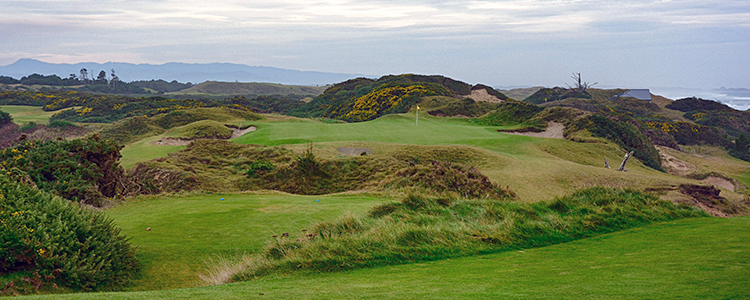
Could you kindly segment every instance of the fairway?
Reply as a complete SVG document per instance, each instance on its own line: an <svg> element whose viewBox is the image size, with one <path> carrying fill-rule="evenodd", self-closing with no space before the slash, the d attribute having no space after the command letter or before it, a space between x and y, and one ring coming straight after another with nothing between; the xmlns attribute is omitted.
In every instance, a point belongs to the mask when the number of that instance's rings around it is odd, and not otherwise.
<svg viewBox="0 0 750 300"><path fill-rule="evenodd" d="M34 122L38 124L48 124L51 116L61 111L44 111L42 107L32 106L6 105L0 105L0 110L9 113L13 117L13 122L21 126L30 122Z"/></svg>
<svg viewBox="0 0 750 300"><path fill-rule="evenodd" d="M273 146L277 145L305 143L309 141L314 143L344 141L376 142L429 145L446 144L462 144L469 140L527 140L527 137L500 134L495 131L500 127L479 126L464 119L450 119L427 116L420 117L419 125L415 125L415 119L405 114L388 115L369 122L335 124L325 123L309 120L298 120L283 122L256 122L258 129L254 132L233 140L243 144L257 144Z"/></svg>
<svg viewBox="0 0 750 300"><path fill-rule="evenodd" d="M416 264L393 266L336 273L292 276L283 278L266 278L253 281L198 288L148 292L52 295L45 298L76 299L174 299L428 299L633 299L744 299L750 296L750 217L738 217L729 219L717 218L688 219L658 224L548 247Z"/></svg>
<svg viewBox="0 0 750 300"><path fill-rule="evenodd" d="M140 197L106 210L122 229L123 234L132 238L132 243L138 247L137 256L142 265L142 272L128 290L146 290L185 287L199 285L196 275L204 270L206 260L213 258L236 258L246 253L258 252L272 239L272 235L287 232L296 234L314 222L337 217L348 212L361 213L378 203L388 200L381 197L346 195L302 196L273 193L247 194L212 194L185 196Z"/></svg>

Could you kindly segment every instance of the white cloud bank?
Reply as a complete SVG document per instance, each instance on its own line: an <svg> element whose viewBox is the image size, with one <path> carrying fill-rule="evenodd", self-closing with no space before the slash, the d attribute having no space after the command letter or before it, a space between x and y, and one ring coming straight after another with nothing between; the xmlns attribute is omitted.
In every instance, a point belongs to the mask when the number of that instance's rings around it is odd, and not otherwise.
<svg viewBox="0 0 750 300"><path fill-rule="evenodd" d="M690 70L737 72L733 77L746 75L737 65L747 68L750 56L738 52L750 44L750 1L645 1L526 0L508 1L302 1L294 0L268 1L154 1L87 0L83 1L0 1L0 64L7 64L25 56L52 62L116 61L160 63L169 61L206 62L220 61L277 66L298 69L376 74L406 72L431 72L494 84L551 84L559 78L564 81L569 71L585 71L616 84L637 84L631 77L650 66L660 70L652 74L641 74L640 84L657 81L661 84L694 85L702 81L698 78L685 79ZM627 73L628 78L608 75L614 69ZM662 79L667 73L684 79ZM740 58L719 58L729 54L740 54ZM725 82L732 77L725 76L719 80ZM506 75L511 70L517 77Z"/></svg>

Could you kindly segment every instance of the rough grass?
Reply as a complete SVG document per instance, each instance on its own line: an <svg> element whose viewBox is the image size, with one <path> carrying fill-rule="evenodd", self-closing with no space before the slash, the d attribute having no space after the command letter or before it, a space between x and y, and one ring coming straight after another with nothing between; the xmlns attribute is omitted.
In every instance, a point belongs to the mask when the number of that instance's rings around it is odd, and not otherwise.
<svg viewBox="0 0 750 300"><path fill-rule="evenodd" d="M747 283L750 279L750 254L746 250L750 245L750 230L740 230L750 228L750 217L736 218L695 218L654 224L644 227L613 233L553 246L421 263L365 269L346 272L288 276L199 288L133 293L109 293L58 295L35 298L80 299L176 299L235 299L255 297L265 299L445 299L475 299L482 298L505 299L625 299L641 298L662 299L743 299L749 294Z"/></svg>
<svg viewBox="0 0 750 300"><path fill-rule="evenodd" d="M477 254L545 246L663 221L692 217L707 216L703 211L687 206L678 206L652 196L628 190L592 188L550 201L531 204L512 201L509 194L502 198L436 198L415 194L409 195L400 202L389 203L372 208L368 216L347 215L336 220L317 223L297 236L280 236L260 254L255 256L256 264L236 276L235 280L247 280L271 274L300 271L309 272L329 272L377 266L425 261Z"/></svg>

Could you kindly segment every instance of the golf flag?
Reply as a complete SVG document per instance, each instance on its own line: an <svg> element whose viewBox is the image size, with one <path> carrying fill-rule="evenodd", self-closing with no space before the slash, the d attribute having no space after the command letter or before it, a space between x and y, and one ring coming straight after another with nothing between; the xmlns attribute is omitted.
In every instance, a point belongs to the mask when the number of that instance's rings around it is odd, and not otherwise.
<svg viewBox="0 0 750 300"><path fill-rule="evenodd" d="M418 105L415 107L417 107L416 116L416 124L418 127L418 113L419 109L420 109Z"/></svg>

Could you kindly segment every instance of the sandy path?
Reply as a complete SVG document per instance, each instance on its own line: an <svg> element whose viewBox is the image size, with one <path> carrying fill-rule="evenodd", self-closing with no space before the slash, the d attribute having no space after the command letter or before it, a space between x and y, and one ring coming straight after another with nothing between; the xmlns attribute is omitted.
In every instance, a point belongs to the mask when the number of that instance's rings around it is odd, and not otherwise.
<svg viewBox="0 0 750 300"><path fill-rule="evenodd" d="M553 138L564 139L564 130L565 126L560 123L550 121L547 128L541 132L502 132L508 134L529 136L536 137Z"/></svg>

